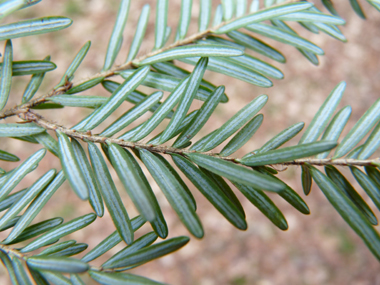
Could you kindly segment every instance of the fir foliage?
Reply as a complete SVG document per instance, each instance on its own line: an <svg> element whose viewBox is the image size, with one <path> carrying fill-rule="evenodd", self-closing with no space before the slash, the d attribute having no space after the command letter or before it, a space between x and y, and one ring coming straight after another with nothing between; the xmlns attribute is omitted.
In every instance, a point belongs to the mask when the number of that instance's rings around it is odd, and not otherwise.
<svg viewBox="0 0 380 285"><path fill-rule="evenodd" d="M18 156L0 149L0 159L8 162L9 167L0 173L0 232L10 228L9 234L0 244L0 257L13 284L82 284L83 273L101 284L160 284L148 278L125 273L130 269L178 250L189 242L189 237L183 236L167 239L169 229L154 193L141 166L147 169L190 234L198 239L203 237L202 217L197 214L197 204L189 188L193 185L236 229L245 230L248 224L243 208L233 191L239 191L277 227L285 231L288 227L285 216L267 195L267 190L280 196L301 213L307 215L310 209L299 195L277 176L276 166L302 165L302 185L305 195L309 194L313 180L335 209L364 242L376 258L380 260L380 237L374 226L378 224L377 217L351 184L335 166L343 166L351 170L352 175L380 211L380 159L371 157L380 146L380 99L373 103L344 138L340 136L350 117L351 107L337 108L347 85L343 82L339 83L320 108L296 145L281 147L301 132L304 126L302 122L292 125L241 158L233 157L234 153L252 138L263 121L262 109L268 100L266 95L257 96L221 126L198 140L192 140L206 124L218 106L229 101L224 86L216 86L204 79L205 70L224 74L260 87L272 87L272 79L283 79L283 72L269 63L244 52L250 50L269 59L284 63L282 52L256 37L259 35L294 47L313 64L318 64L318 56L325 54L321 48L295 32L286 22L294 21L312 33L322 32L340 41L347 41L338 26L345 24L330 0L321 0L325 13L307 1L224 1L213 11L210 0L201 0L197 34L188 34L193 0L182 0L178 27L167 27L169 0L157 0L157 7L143 6L126 61L118 66L113 65L120 50L131 1L121 0L108 46L102 70L85 80L73 81L74 75L89 51L91 43L86 42L73 59L59 83L46 95L38 92L46 73L57 67L50 59L13 61L12 39L53 32L57 33L73 24L70 19L58 16L29 19L0 26L0 40L4 41L3 60L0 67L0 118L18 117L19 123L0 123L0 138L5 139L19 138L28 143L40 144L42 148L17 165ZM66 221L59 217L48 217L35 224L34 219L66 179L83 203L89 202L94 212ZM60 238L85 228L108 211L116 231L88 251L87 244L72 240L60 242ZM92 113L73 127L61 126L44 118L37 110L68 107L91 108ZM48 150L60 160L62 171L49 170L26 189L14 191L25 176L36 168ZM6 108L12 85L12 76L31 76L18 106ZM144 38L152 9L156 15L154 49L143 56L136 57ZM5 0L0 3L0 18L40 2L36 0ZM140 215L136 217L130 217L110 174L112 167ZM106 253L121 242L126 246L110 258L100 267L92 266L92 261ZM109 96L83 96L78 94L100 84L109 92ZM125 100L135 105L111 123L111 115ZM135 233L145 223L149 223L153 231L135 240ZM349 2L359 17L366 18L357 0ZM152 114L140 125L132 129L128 126L146 113ZM151 135L164 120L168 126L155 137ZM204 101L199 109L188 113L194 100ZM145 94L138 90L141 85L156 89L152 94ZM191 71L178 67L178 61L195 66ZM366 0L368 4L380 11L380 1ZM179 173L186 175L192 185L186 185ZM212 151L224 142L226 146L218 153ZM168 42L172 30L176 30L174 42ZM109 79L117 76L124 81L120 84ZM99 133L91 133L98 126L104 129ZM86 250L81 260L74 256ZM163 91L171 92L163 101ZM324 173L315 166L325 166Z"/></svg>

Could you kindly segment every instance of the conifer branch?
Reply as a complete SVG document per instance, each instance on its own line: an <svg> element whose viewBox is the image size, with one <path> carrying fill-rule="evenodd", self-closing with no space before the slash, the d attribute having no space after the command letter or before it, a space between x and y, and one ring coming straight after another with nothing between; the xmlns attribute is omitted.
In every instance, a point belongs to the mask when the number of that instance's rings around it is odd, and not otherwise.
<svg viewBox="0 0 380 285"><path fill-rule="evenodd" d="M167 46L160 49L154 50L135 59L125 63L121 65L115 66L114 68L96 74L88 78L80 80L76 82L73 82L73 86L75 86L92 79L103 77L107 78L115 75L119 72L125 70L130 69L134 67L139 63L148 58L169 50L175 48L186 45L191 44L208 36L212 34L214 30L216 30L231 22L235 21L235 20L239 18L234 18L228 21L224 21L219 25L197 33L193 34L182 40L179 40ZM304 0L288 0L278 4L272 6L279 6L292 3L300 2ZM246 14L241 17L245 17L248 15L256 13L256 12Z"/></svg>
<svg viewBox="0 0 380 285"><path fill-rule="evenodd" d="M153 244L158 237L166 240L169 229L149 181L141 168L142 164L153 178L184 225L195 238L203 238L204 231L196 210L196 201L181 177L181 172L232 225L241 230L248 229L243 207L229 185L228 181L281 230L289 229L284 215L264 192L275 192L301 213L310 215L310 209L298 194L273 174L284 171L291 165L302 166L301 182L304 193L309 195L313 180L332 205L349 225L363 240L375 257L380 261L380 236L374 227L379 223L371 209L335 166L349 167L355 179L379 210L380 157L367 159L379 149L380 127L380 98L372 105L337 146L339 138L347 124L353 108L347 106L336 112L346 86L345 81L338 84L317 112L297 145L281 147L300 133L304 126L303 122L292 125L269 140L259 149L239 158L231 156L250 140L262 123L263 115L258 113L267 101L267 95L262 95L251 101L220 127L187 148L212 115L219 103L228 101L223 85L218 87L202 79L206 69L262 87L272 87L272 79L282 79L284 75L280 69L245 52L246 48L284 64L285 57L268 44L256 38L256 34L296 47L312 64L319 64L318 56L324 54L320 47L300 36L286 22L295 21L311 32L322 32L342 41L347 41L337 26L345 24L329 1L322 2L332 15L323 13L308 0L284 0L273 3L254 1L248 14L246 1L223 1L213 14L212 1L201 2L199 17L199 32L187 36L191 19L192 1L182 1L176 39L168 41L170 36L168 0L158 0L154 49L137 56L149 22L150 5L143 7L126 63L115 65L120 48L131 0L122 0L110 39L102 71L72 82L91 45L89 40L78 52L57 85L49 91L35 96L43 81L45 73L57 67L48 56L44 60L13 61L12 39L60 30L71 25L72 20L65 17L47 17L0 25L2 39L6 41L0 72L0 109L4 108L11 93L13 75L32 75L19 104L0 113L0 120L14 115L23 121L1 125L0 137L17 138L44 146L13 169L0 169L0 211L7 210L0 220L3 229L14 227L9 236L0 243L0 257L13 283L31 284L40 283L71 283L66 274L70 274L72 283L82 283L79 273L88 273L92 279L102 284L138 282L145 284L144 277L120 273L173 252L186 244L190 237L181 236ZM79 199L87 200L94 211L61 225L63 218L59 217L31 224L66 178ZM87 226L98 217L102 217L107 210L116 230L80 259L70 257L87 250L88 244L73 240L57 243L59 239ZM94 113L76 127L79 131L43 117L35 110L58 107L94 108ZM48 150L58 157L63 171L49 170L26 189L14 191L21 180L38 166ZM140 215L130 219L109 170L111 165ZM93 129L109 119L125 100L135 105L102 132L92 134ZM98 267L90 263L124 240L127 246ZM66 96L88 90L101 83L110 94L109 98L100 96ZM111 138L149 111L154 114L143 124L119 138ZM13 8L6 11L2 17L40 1L34 1L8 1ZM151 140L146 139L166 118L171 120L163 132ZM150 223L153 231L135 240L135 232L146 223ZM21 161L16 155L0 150L0 159L11 162ZM175 65L177 60L196 66L191 72ZM149 96L139 91L141 84L158 90ZM188 114L194 99L205 101L199 109ZM354 1L351 6L360 17L365 18L363 9ZM114 76L123 76L123 84L103 80ZM15 244L38 237L23 248ZM366 1L380 12L380 6L371 0ZM335 146L334 158L325 158ZM164 101L162 91L172 92ZM78 140L89 147L88 155ZM171 147L166 143L178 135ZM326 166L323 173L314 166ZM245 27L251 34L237 31ZM214 13L213 28L208 26ZM223 144L224 148L218 153L215 149ZM103 153L94 143L102 144ZM45 131L55 132L56 139ZM365 144L356 147L367 136ZM133 150L140 162L127 149ZM356 167L365 167L365 173ZM110 165L104 158L105 153Z"/></svg>
<svg viewBox="0 0 380 285"><path fill-rule="evenodd" d="M58 130L66 134L67 136L78 139L85 142L90 141L96 143L104 143L108 142L116 144L124 148L139 149L145 149L149 151L164 154L176 154L185 155L188 153L200 153L196 151L187 149L180 149L161 145L157 146L140 142L133 142L115 138L104 137L92 134L91 131L85 132L79 132L54 123L44 118L40 115L30 110L18 113L19 117L25 121L33 122L47 130L51 130L55 131ZM268 165L269 166L277 167L292 166L290 165L298 166L305 165L305 164L317 166L325 166L329 165L340 166L376 166L380 165L380 158L367 160L347 159L336 159L332 160L331 158L321 159L311 159L307 158L305 159L299 159L278 164ZM202 154L220 158L220 159L233 162L239 164L238 159L230 156L225 157L221 156L217 153L209 152L203 152Z"/></svg>
<svg viewBox="0 0 380 285"><path fill-rule="evenodd" d="M239 18L233 18L233 19L223 22L219 25L197 33L193 34L182 40L179 40L163 48L152 51L126 63L114 67L109 70L97 73L89 77L81 79L76 82L68 82L63 86L57 89L53 89L46 94L36 98L26 103L17 105L14 107L0 112L0 119L4 119L18 114L19 112L24 113L26 110L46 102L46 98L52 97L58 95L64 94L68 90L85 82L93 79L101 77L108 78L117 75L118 72L129 69L133 68L140 62L147 58L161 53L174 48L190 44L202 39L206 37L211 34L213 30L216 30L231 22ZM279 6L284 5L290 3L300 2L303 0L288 0L274 6ZM257 12L251 13L243 16L256 13Z"/></svg>

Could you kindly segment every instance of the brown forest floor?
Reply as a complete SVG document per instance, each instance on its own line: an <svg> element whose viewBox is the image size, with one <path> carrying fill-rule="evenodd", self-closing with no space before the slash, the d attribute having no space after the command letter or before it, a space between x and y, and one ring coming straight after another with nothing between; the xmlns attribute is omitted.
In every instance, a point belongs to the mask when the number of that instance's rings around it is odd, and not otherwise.
<svg viewBox="0 0 380 285"><path fill-rule="evenodd" d="M192 239L188 245L176 253L149 263L131 272L172 284L200 284L204 285L221 284L243 285L248 284L268 285L273 284L360 284L365 285L380 284L380 265L362 242L338 215L317 187L313 187L311 194L304 198L311 210L311 216L303 216L277 197L273 198L285 215L289 224L289 230L283 233L275 227L253 206L242 195L238 195L245 209L249 227L247 231L239 231L229 224L196 190L192 189L198 203L198 212L205 228L205 237L201 240ZM287 58L287 65L275 63L285 74L285 80L274 82L274 87L266 90L209 71L205 77L213 83L225 85L230 98L229 104L221 105L208 124L209 129L214 129L255 97L264 93L269 95L269 101L263 110L265 121L252 140L235 155L240 156L258 147L281 130L299 121L310 122L314 114L336 84L343 80L347 81L347 88L340 106L353 105L351 122L355 122L379 96L380 88L380 14L364 5L369 19L364 21L355 15L349 6L349 1L340 0L336 5L348 24L342 28L348 40L347 44L341 43L325 35L315 35L299 29L300 33L324 49L326 55L320 58L320 66L313 67L296 49L268 41L281 49ZM101 69L106 49L119 1L89 0L76 1L72 0L45 0L40 4L15 14L9 21L21 18L56 14L70 17L75 21L70 28L58 33L14 40L14 60L41 59L50 53L58 68L47 75L42 90L47 91L58 82L74 55L87 40L92 40L92 47L77 75L77 79L92 75ZM90 207L78 199L65 183L36 219L40 220L62 215L66 221L91 211ZM97 220L85 230L69 236L80 242L86 242L92 248L115 229L107 213L104 218ZM151 178L149 178L160 202L170 230L170 237L188 234ZM142 5L149 3L154 7L155 1L133 1L123 46L117 64L123 63ZM75 108L67 108L50 113L46 111L41 112L60 124L71 126L80 120L89 111ZM15 153L24 159L40 147L15 140L1 139L2 149ZM302 193L299 168L292 167L280 174L298 193ZM36 171L40 175L50 168L60 169L59 161L48 153ZM19 102L28 79L19 77L8 106ZM174 28L179 16L180 0L170 0L170 25ZM154 11L148 29L147 40L140 52L150 51L154 35ZM137 215L119 182L118 187L131 216ZM194 1L192 31L196 30L198 1ZM8 284L9 280L1 267L0 272L0 284ZM101 87L86 95L108 95ZM34 180L33 175L28 175L23 183L29 186ZM150 230L145 226L139 232L139 236ZM378 217L378 210L368 201ZM193 106L198 109L201 103L196 102ZM11 168L2 162L1 168ZM114 253L122 247L117 247L110 253Z"/></svg>

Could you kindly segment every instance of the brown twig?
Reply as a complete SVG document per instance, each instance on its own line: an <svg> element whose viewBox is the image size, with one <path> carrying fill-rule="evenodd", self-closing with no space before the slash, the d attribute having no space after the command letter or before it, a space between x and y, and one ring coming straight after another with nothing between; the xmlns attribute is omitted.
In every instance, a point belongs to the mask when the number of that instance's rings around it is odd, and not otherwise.
<svg viewBox="0 0 380 285"><path fill-rule="evenodd" d="M347 159L336 159L332 160L331 158L327 158L325 159L299 159L292 161L281 163L280 165L288 166L291 165L301 165L308 164L316 166L327 166L331 165L338 166L358 166L362 167L365 166L375 166L380 164L380 158L369 160Z"/></svg>
<svg viewBox="0 0 380 285"><path fill-rule="evenodd" d="M91 132L79 132L56 124L47 120L40 115L30 110L19 113L18 116L22 119L26 121L31 121L44 128L48 130L52 130L54 131L58 130L70 137L78 139L84 141L90 141L96 143L104 143L108 142L117 144L125 148L136 148L145 149L153 152L166 154L167 153L183 154L190 153L195 153L196 151L189 150L185 149L180 149L167 146L157 146L140 142L134 142L128 141L121 139L105 137L91 134ZM223 157L224 160L233 161L236 159L228 157ZM217 156L217 154L211 153L204 153L211 156Z"/></svg>
<svg viewBox="0 0 380 285"><path fill-rule="evenodd" d="M47 120L40 115L30 110L18 113L18 115L22 120L31 121L48 130L58 130L64 133L68 136L74 138L84 141L90 141L96 143L104 143L108 142L116 144L126 148L136 148L145 149L149 151L164 154L176 154L185 155L188 153L196 153L197 151L186 149L175 148L168 146L157 146L140 142L133 142L115 138L103 137L98 135L94 135L89 132L79 132L56 124ZM271 165L274 166L302 165L307 164L318 166L325 166L329 165L342 166L373 166L380 163L380 159L367 160L345 159L333 159L328 158L326 159L300 159ZM209 152L205 152L201 154L217 157L223 160L239 163L237 158L231 157L223 157L216 153Z"/></svg>
<svg viewBox="0 0 380 285"><path fill-rule="evenodd" d="M56 89L51 90L48 94L38 97L26 103L18 105L12 108L2 112L0 112L0 119L16 115L22 110L26 110L45 102L47 98L65 93L69 89L73 87L81 84L86 81L101 77L105 77L105 78L113 76L118 72L132 68L137 64L147 58L161 53L168 50L181 46L193 43L194 42L205 37L211 33L211 29L210 29L192 35L184 39L171 44L169 46L153 51L142 56L132 61L127 62L123 65L117 66L109 70L94 74L93 76L72 83L72 84L63 86L55 90Z"/></svg>

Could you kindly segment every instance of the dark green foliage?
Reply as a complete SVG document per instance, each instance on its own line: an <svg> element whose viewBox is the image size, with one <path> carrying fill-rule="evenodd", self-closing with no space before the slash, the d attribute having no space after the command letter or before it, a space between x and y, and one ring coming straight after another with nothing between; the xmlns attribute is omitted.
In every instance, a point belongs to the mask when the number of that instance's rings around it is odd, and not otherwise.
<svg viewBox="0 0 380 285"><path fill-rule="evenodd" d="M278 195L302 214L311 214L306 202L278 176L278 167L297 165L302 167L301 181L305 196L310 193L313 180L339 214L364 242L376 258L380 260L380 237L374 226L379 223L375 213L335 165L350 168L353 177L376 206L380 210L380 160L370 159L380 148L380 99L374 102L343 139L339 139L353 110L349 105L337 111L346 86L345 82L339 83L321 106L297 144L290 142L305 127L303 121L292 125L240 158L232 156L254 137L264 120L261 110L271 97L266 95L256 96L216 130L208 130L208 122L220 103L229 102L223 86L216 86L206 80L207 70L232 77L266 89L273 85L272 79L280 80L285 77L281 70L269 63L267 58L285 64L286 56L266 42L266 38L295 48L315 66L324 51L288 25L292 20L313 34L323 33L342 41L347 41L337 26L345 24L330 0L321 1L330 13L322 13L309 1L294 1L282 4L278 1L253 1L248 14L246 0L224 1L213 11L211 0L201 0L197 33L189 35L193 0L182 0L173 43L169 42L172 28L168 26L170 0L157 0L154 49L138 57L151 15L149 4L143 7L134 34L125 63L116 66L124 35L132 1L121 0L102 68L83 80L72 81L92 45L89 41L84 44L68 66L57 85L44 93L39 91L46 74L57 67L47 55L43 60L28 59L14 53L19 42L13 39L59 31L72 25L71 19L59 16L30 19L0 25L0 40L5 40L0 67L0 118L17 117L16 122L3 120L0 126L1 140L14 138L44 147L20 162L23 155L0 150L0 158L6 166L0 172L0 231L10 230L0 245L0 258L13 284L84 284L83 274L101 284L161 284L149 279L123 272L180 249L190 241L184 236L167 239L170 231L148 178L153 178L182 223L195 238L202 238L209 229L203 227L197 212L197 204L191 191L197 188L213 206L236 228L243 230L251 223L234 191L240 192L279 229L288 230L286 217L265 192ZM66 179L83 204L89 202L94 212L65 221L60 217L46 217L40 222L32 222ZM76 256L85 251L88 244L66 239L72 232L84 230L94 222L101 223L106 210L116 230L80 258ZM42 117L39 112L63 112L68 107L87 108L93 112L73 127L61 126ZM24 177L35 170L46 154L47 149L60 161L61 171L53 169L33 179L34 183L22 190L16 188ZM36 4L41 1L6 0L0 2L0 20L18 10ZM6 108L15 85L20 84L19 76L31 76L16 108ZM123 186L140 215L130 220L118 184ZM91 261L107 253L119 243L127 243L100 267L94 266ZM93 94L84 97L79 93L93 90L100 83L110 94ZM350 0L351 6L361 18L365 18L361 2ZM116 119L114 111L125 106L125 101L134 104ZM134 233L147 222L153 231L143 235ZM369 4L380 11L380 3L374 0L365 0ZM207 134L195 141L196 136L207 128ZM141 85L154 89L149 95L145 88L141 93ZM324 165L326 175L317 169L317 165ZM180 61L195 66L184 68ZM130 128L140 118L140 125ZM108 80L118 76L119 82ZM116 172L118 179L114 180L112 171ZM335 153L329 158L331 149ZM60 201L65 205L71 201Z"/></svg>

